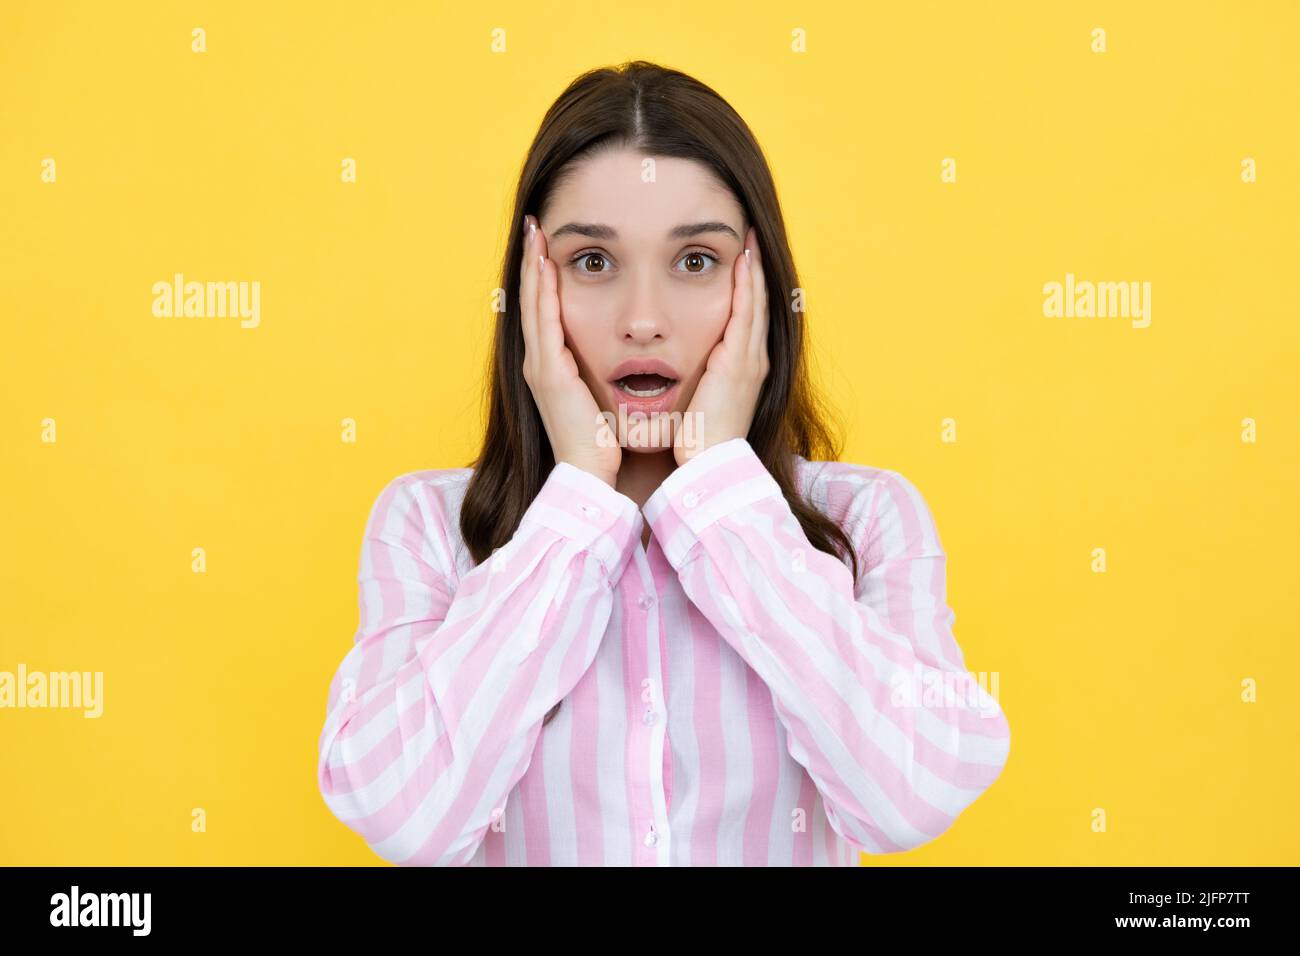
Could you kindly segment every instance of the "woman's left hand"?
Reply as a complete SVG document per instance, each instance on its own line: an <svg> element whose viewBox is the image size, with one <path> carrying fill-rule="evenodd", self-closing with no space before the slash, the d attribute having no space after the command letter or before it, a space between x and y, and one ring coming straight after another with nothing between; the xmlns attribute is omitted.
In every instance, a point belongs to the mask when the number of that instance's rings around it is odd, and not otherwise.
<svg viewBox="0 0 1300 956"><path fill-rule="evenodd" d="M733 294L731 312L722 338L710 353L705 371L694 393L686 414L691 423L674 434L674 455L679 466L713 445L738 437L747 437L754 415L760 390L769 370L769 359L767 347L768 309L767 290L753 227L746 232L744 247L750 253L738 255L733 270ZM692 438L688 448L682 431Z"/></svg>

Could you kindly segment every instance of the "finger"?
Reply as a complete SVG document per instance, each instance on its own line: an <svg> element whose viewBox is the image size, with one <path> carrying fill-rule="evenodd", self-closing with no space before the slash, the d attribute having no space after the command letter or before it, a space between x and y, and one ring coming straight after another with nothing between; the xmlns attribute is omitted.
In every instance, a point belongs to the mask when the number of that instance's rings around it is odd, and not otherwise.
<svg viewBox="0 0 1300 956"><path fill-rule="evenodd" d="M538 262L538 281L539 287L537 336L542 355L548 358L558 354L564 346L563 328L560 319L557 264L549 258L549 244L538 222L534 237L534 255L542 257Z"/></svg>
<svg viewBox="0 0 1300 956"><path fill-rule="evenodd" d="M535 230L533 240L536 246L535 252L544 257L549 259L549 244L545 234L538 221L534 218Z"/></svg>
<svg viewBox="0 0 1300 956"><path fill-rule="evenodd" d="M758 361L766 356L767 344L767 332L769 316L767 290L761 256L758 246L756 232L751 227L751 236L749 240L750 259L749 266L752 284L753 317L749 342L750 347L749 354L753 360Z"/></svg>
<svg viewBox="0 0 1300 956"><path fill-rule="evenodd" d="M538 275L538 259L536 249L536 237L539 233L534 224L531 216L526 216L525 239L521 267L520 307L522 328L528 361L535 361L538 354L537 319Z"/></svg>
<svg viewBox="0 0 1300 956"><path fill-rule="evenodd" d="M731 314L722 339L728 342L742 352L748 343L753 311L752 300L752 283L747 259L743 252L737 258Z"/></svg>
<svg viewBox="0 0 1300 956"><path fill-rule="evenodd" d="M564 346L564 336L560 318L560 309L556 264L548 258L542 266L538 302L538 341L541 352L549 360L560 353Z"/></svg>

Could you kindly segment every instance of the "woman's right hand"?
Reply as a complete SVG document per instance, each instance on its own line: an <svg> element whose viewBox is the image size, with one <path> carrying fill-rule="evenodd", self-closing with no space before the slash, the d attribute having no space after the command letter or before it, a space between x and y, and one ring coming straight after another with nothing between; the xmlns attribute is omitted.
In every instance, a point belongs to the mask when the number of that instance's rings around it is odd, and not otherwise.
<svg viewBox="0 0 1300 956"><path fill-rule="evenodd" d="M549 260L546 240L534 216L527 215L521 278L521 318L525 347L523 374L538 407L556 462L564 461L593 474L614 487L621 462L621 448L585 382L581 378L577 364L565 341L561 319L556 264Z"/></svg>

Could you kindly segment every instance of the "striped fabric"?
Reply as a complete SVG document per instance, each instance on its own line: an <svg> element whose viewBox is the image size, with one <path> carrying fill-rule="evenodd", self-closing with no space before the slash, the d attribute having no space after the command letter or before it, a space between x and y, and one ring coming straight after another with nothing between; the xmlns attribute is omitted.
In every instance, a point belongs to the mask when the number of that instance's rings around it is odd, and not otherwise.
<svg viewBox="0 0 1300 956"><path fill-rule="evenodd" d="M746 440L738 438L710 447L673 472L642 508L596 477L564 462L554 468L511 541L476 566L458 536L459 511L470 469L425 470L397 476L380 493L367 522L360 563L360 626L331 684L319 746L318 783L327 807L384 859L402 865L815 865L858 865L860 853L900 852L936 838L999 776L1009 753L1009 728L999 703L965 667L946 601L945 555L927 507L915 486L896 471L795 457L802 489L814 504L848 530L867 571L855 587L846 563L811 546L775 482ZM545 728L542 718L560 700L564 704Z"/></svg>

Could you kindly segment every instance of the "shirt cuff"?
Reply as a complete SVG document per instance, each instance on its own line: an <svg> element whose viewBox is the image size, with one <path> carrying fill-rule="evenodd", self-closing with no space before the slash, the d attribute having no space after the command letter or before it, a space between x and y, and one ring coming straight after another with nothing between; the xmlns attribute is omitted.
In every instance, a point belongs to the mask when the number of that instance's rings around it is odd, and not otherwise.
<svg viewBox="0 0 1300 956"><path fill-rule="evenodd" d="M643 516L634 501L594 475L567 462L559 462L554 467L520 521L542 526L576 543L581 549L590 551L600 560L606 571L608 585L617 580L644 528Z"/></svg>
<svg viewBox="0 0 1300 956"><path fill-rule="evenodd" d="M772 497L784 499L782 490L745 438L734 438L709 447L673 471L647 501L641 511L673 567L680 567L704 530L716 522L760 500Z"/></svg>

